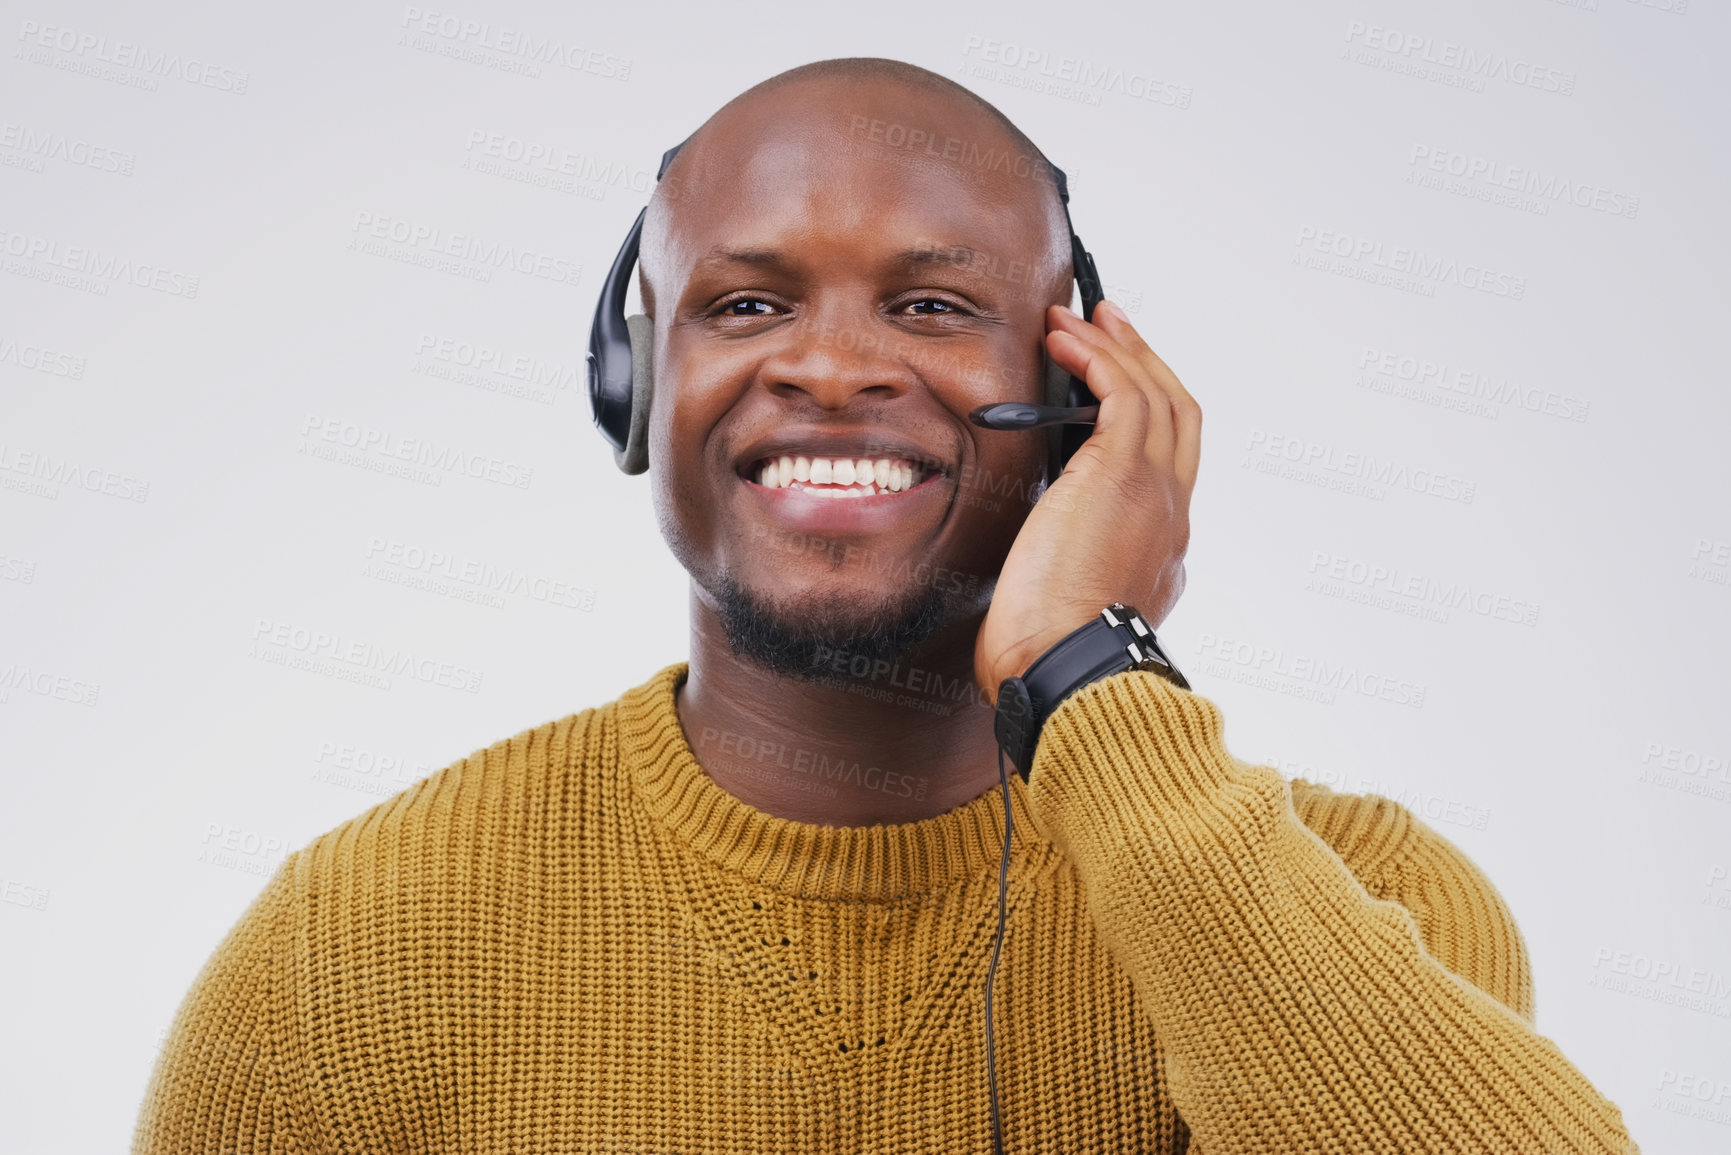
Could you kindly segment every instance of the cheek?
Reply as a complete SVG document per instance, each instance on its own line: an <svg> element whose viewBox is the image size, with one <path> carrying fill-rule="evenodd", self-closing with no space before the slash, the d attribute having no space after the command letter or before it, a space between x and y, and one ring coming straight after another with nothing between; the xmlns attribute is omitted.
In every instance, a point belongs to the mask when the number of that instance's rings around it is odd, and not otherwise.
<svg viewBox="0 0 1731 1155"><path fill-rule="evenodd" d="M686 541L704 541L709 537L706 528L711 519L710 486L705 482L699 431L691 429L685 413L677 410L670 397L657 396L650 414L649 451L653 496L657 517L668 534L676 533Z"/></svg>
<svg viewBox="0 0 1731 1155"><path fill-rule="evenodd" d="M974 533L979 540L1007 548L1027 518L1044 477L1044 440L1037 434L998 434L1010 440L982 453L977 468L968 479L970 493L965 499L976 511Z"/></svg>
<svg viewBox="0 0 1731 1155"><path fill-rule="evenodd" d="M664 536L691 549L707 550L715 543L722 504L729 495L717 489L733 479L730 465L708 459L714 448L716 427L728 408L720 390L676 373L659 372L668 361L660 359L649 421L648 438L653 501Z"/></svg>
<svg viewBox="0 0 1731 1155"><path fill-rule="evenodd" d="M979 513L976 533L986 540L1013 534L1025 518L1045 476L1048 445L1046 431L993 431L970 426L976 453L974 461L964 472L965 502ZM958 393L951 407L962 414L978 405L1007 401L1045 401L1044 351L1019 344L1012 348L1008 344L996 350L988 378L971 382L965 396Z"/></svg>

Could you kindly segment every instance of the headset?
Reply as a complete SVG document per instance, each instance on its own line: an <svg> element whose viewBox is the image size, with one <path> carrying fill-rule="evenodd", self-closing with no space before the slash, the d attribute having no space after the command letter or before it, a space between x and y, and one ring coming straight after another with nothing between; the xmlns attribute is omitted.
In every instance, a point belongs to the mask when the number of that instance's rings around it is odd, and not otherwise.
<svg viewBox="0 0 1731 1155"><path fill-rule="evenodd" d="M587 357L589 394L595 424L612 447L617 466L627 474L640 474L648 468L647 429L653 394L653 326L648 316L625 314L626 295L638 255L647 206L636 217L604 281L592 323ZM1064 371L1044 355L1045 403L1005 402L978 407L968 415L975 425L994 430L1048 429L1048 480L1054 480L1089 434L1078 427L1096 422L1099 404L1083 380ZM1082 316L1089 321L1105 293L1093 258L1076 234L1070 219L1068 183L1065 172L1041 158L1056 183L1069 236L1075 283L1082 300ZM665 151L656 175L659 182L685 142Z"/></svg>
<svg viewBox="0 0 1731 1155"><path fill-rule="evenodd" d="M616 465L627 474L640 474L648 468L647 427L653 392L653 325L646 315L624 315L628 284L638 257L646 206L634 221L604 281L591 328L588 354L589 394L595 423L614 451ZM1054 481L1089 434L1083 427L1097 421L1099 403L1084 381L1059 368L1047 354L1044 358L1045 403L1004 402L982 406L969 413L970 421L983 428L1008 431L1047 428L1048 479ZM1001 747L998 772L1003 793L1005 829L999 876L997 928L986 978L984 1023L993 1152L1003 1153L1002 1128L996 1079L992 1005L995 979L1005 933L1008 871L1014 832L1008 781ZM1074 279L1083 304L1082 316L1089 321L1105 294L1094 260L1076 234L1070 219L1067 176L1041 157L1055 181L1069 234ZM684 142L664 152L657 174L658 182L681 149Z"/></svg>

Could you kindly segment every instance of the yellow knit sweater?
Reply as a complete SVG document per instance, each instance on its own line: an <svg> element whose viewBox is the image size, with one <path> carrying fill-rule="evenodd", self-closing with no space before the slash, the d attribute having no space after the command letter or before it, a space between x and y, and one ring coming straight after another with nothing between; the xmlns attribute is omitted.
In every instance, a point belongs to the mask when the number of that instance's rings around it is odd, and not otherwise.
<svg viewBox="0 0 1731 1155"><path fill-rule="evenodd" d="M917 824L849 828L792 823L754 810L720 789L695 761L673 706L682 663L608 704L520 734L433 775L293 854L209 960L182 1007L147 1091L134 1143L136 1153L356 1152L913 1152L990 1150L981 991L994 931L1003 816L1000 790ZM1087 686L1048 721L1028 788L1012 780L1015 838L1009 920L994 1009L1006 1146L1010 1152L1633 1152L1619 1114L1533 1025L1530 976L1521 936L1495 889L1457 849L1390 800L1338 794L1233 760L1212 703L1132 671Z"/></svg>

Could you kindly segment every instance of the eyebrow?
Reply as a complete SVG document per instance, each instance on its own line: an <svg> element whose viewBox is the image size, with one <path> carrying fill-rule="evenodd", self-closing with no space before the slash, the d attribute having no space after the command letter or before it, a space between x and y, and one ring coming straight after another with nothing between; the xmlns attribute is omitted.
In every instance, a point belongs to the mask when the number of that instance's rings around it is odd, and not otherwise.
<svg viewBox="0 0 1731 1155"><path fill-rule="evenodd" d="M787 263L786 255L780 250L769 248L734 248L718 243L698 262L699 266L715 264L739 263L760 267L777 267Z"/></svg>
<svg viewBox="0 0 1731 1155"><path fill-rule="evenodd" d="M907 249L896 254L886 263L899 267L914 267L930 265L945 265L964 268L973 266L983 254L969 246L960 244L950 245L927 244L920 247ZM748 247L738 248L717 243L698 263L699 267L724 264L742 264L760 268L782 268L794 263L787 252L779 249L763 247Z"/></svg>
<svg viewBox="0 0 1731 1155"><path fill-rule="evenodd" d="M979 253L967 245L943 245L929 244L920 248L905 250L892 259L895 265L910 266L937 264L966 267L973 264Z"/></svg>

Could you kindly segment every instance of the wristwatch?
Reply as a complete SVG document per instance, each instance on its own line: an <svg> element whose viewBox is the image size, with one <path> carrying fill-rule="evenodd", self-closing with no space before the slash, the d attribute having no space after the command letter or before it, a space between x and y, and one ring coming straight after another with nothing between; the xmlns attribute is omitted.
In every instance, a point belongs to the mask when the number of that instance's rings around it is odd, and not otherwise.
<svg viewBox="0 0 1731 1155"><path fill-rule="evenodd" d="M1065 698L1090 683L1133 668L1153 673L1187 691L1190 685L1160 647L1150 624L1134 608L1115 602L1094 619L1063 638L1036 660L1022 676L1006 678L1000 685L994 727L998 743L1025 781L1029 774L1043 724Z"/></svg>

